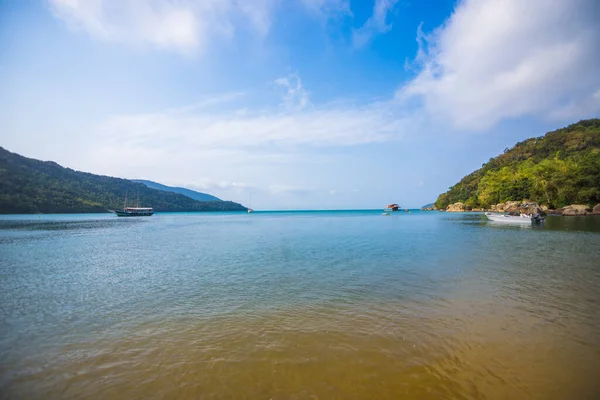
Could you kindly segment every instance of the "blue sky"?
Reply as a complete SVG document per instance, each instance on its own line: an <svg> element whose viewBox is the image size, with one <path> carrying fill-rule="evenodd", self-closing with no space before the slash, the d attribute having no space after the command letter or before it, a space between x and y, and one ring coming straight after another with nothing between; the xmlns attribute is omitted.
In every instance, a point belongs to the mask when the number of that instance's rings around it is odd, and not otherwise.
<svg viewBox="0 0 600 400"><path fill-rule="evenodd" d="M393 201L414 208L429 202L481 164L521 140L600 114L600 2L593 0L476 0L454 1L378 0L374 1L320 0L62 0L36 1L0 0L0 145L25 156L54 161L74 169L127 178L142 178L195 189L263 209L378 208Z"/></svg>

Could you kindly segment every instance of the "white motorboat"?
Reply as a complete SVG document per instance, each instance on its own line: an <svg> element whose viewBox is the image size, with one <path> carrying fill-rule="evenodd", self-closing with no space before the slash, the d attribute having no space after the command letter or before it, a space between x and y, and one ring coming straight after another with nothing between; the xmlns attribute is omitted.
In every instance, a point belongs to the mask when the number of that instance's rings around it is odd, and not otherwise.
<svg viewBox="0 0 600 400"><path fill-rule="evenodd" d="M495 222L505 223L522 224L530 224L533 222L540 222L545 220L538 215L530 215L523 213L517 216L501 214L488 213L485 214L488 219Z"/></svg>

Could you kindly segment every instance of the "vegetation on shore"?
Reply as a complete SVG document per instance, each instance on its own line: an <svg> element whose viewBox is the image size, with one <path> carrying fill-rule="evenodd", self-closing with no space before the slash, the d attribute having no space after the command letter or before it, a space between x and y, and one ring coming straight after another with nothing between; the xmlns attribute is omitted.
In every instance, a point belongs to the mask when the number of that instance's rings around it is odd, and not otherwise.
<svg viewBox="0 0 600 400"><path fill-rule="evenodd" d="M461 202L470 208L478 208L487 209L498 203L527 199L555 210L570 204L586 204L591 206L600 202L600 119L590 119L579 122L537 138L531 138L518 143L512 149L505 149L504 153L490 160L479 169L464 177L461 181L439 196L434 205L439 209L445 209L448 205Z"/></svg>
<svg viewBox="0 0 600 400"><path fill-rule="evenodd" d="M246 211L245 207L237 203L226 201L198 201L181 194L149 188L144 184L118 178L96 175L65 168L54 162L31 159L8 151L0 146L0 214L27 213L78 213L105 212L109 209L123 208L124 197L128 192L130 200L129 206L135 205L139 193L141 206L153 207L157 211Z"/></svg>

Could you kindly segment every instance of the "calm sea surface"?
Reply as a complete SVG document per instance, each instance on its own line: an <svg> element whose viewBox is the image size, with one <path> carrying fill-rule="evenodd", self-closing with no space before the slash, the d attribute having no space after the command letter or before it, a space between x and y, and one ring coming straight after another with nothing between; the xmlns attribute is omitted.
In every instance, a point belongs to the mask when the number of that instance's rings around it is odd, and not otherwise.
<svg viewBox="0 0 600 400"><path fill-rule="evenodd" d="M336 212L281 212L245 214L157 214L151 218L123 219L110 215L0 216L0 398L5 399L579 399L600 399L600 221L599 217L549 218L543 227L498 226L486 221L484 215L428 212L399 213L384 218L379 211L340 211Z"/></svg>

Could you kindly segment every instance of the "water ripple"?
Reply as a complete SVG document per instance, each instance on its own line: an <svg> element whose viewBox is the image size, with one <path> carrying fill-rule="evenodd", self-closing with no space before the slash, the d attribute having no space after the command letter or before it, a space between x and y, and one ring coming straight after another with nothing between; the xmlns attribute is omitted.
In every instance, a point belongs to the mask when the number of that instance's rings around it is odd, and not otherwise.
<svg viewBox="0 0 600 400"><path fill-rule="evenodd" d="M153 218L127 221L109 216L52 216L0 219L0 324L0 392L3 398L95 398L102 399L165 398L398 399L498 399L505 398L534 399L599 398L597 375L600 370L600 303L597 292L600 282L600 248L594 220L549 220L549 228L517 229L492 227L479 214L409 213L382 219L379 212L298 213L212 214L157 214Z"/></svg>

